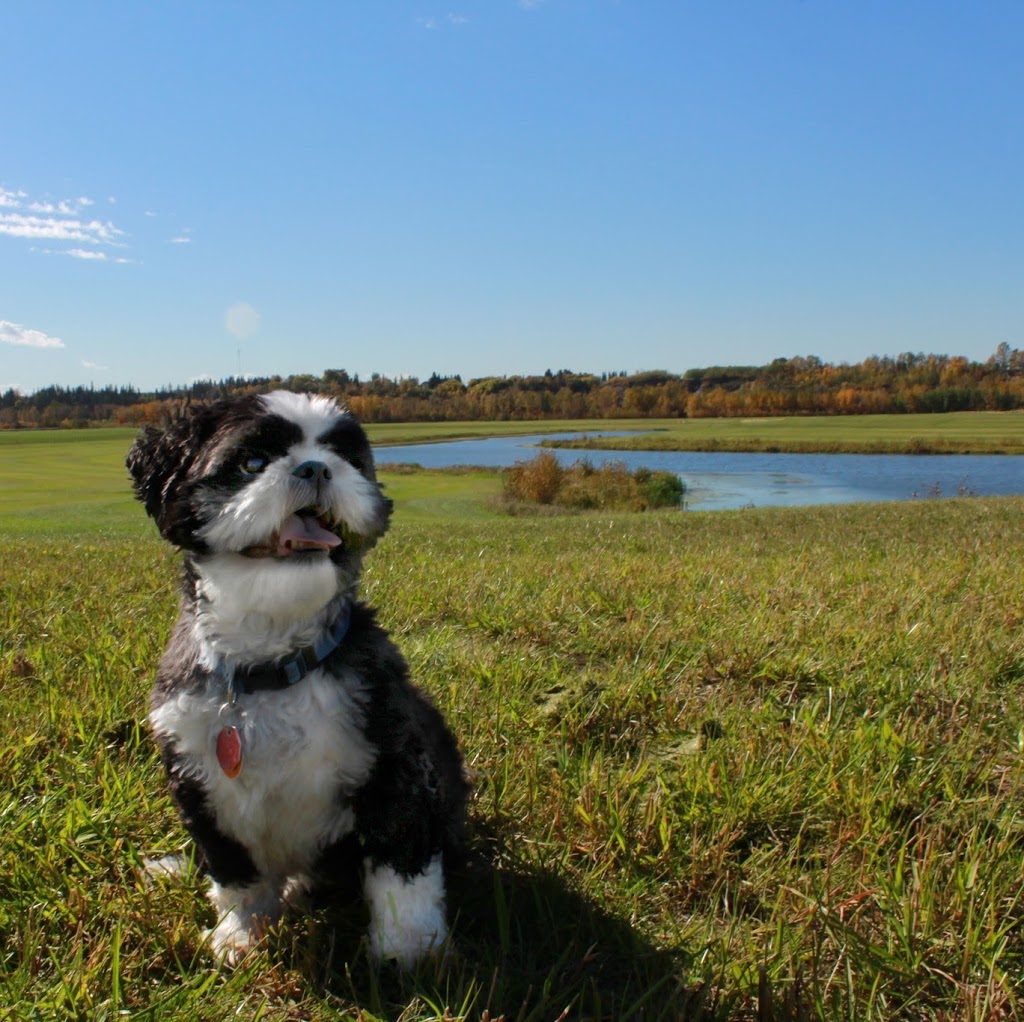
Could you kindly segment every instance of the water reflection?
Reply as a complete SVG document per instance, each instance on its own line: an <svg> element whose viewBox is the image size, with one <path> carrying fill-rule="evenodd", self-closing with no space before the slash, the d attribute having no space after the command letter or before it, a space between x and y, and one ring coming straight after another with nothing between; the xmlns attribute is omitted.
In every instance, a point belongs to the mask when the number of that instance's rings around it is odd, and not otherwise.
<svg viewBox="0 0 1024 1022"><path fill-rule="evenodd" d="M686 485L688 507L703 510L721 510L752 506L786 506L904 500L927 496L953 496L967 492L980 495L1024 495L1024 456L984 455L766 454L761 453L590 451L552 449L563 464L571 464L585 456L595 465L619 460L632 469L641 466L678 473ZM580 434L505 437L377 448L375 454L379 463L417 463L430 469L460 465L505 467L534 456L539 440L576 436Z"/></svg>

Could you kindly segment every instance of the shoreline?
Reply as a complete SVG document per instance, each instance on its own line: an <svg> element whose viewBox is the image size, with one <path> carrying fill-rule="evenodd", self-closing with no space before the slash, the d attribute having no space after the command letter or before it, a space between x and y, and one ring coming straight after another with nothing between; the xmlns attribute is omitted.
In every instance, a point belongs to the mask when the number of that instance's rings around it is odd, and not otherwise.
<svg viewBox="0 0 1024 1022"><path fill-rule="evenodd" d="M578 440L544 440L539 447L582 450L717 453L803 454L878 454L931 456L936 455L972 455L1013 456L1024 455L1024 442L909 438L905 440L846 441L828 440L823 441L746 438L705 438L688 441L673 438L645 435L637 437L605 438L584 437Z"/></svg>

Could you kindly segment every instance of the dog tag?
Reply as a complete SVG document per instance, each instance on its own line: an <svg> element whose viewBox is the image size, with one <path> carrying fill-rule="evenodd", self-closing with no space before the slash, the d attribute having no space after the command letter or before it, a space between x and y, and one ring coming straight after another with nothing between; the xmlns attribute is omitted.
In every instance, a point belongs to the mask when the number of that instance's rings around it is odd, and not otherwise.
<svg viewBox="0 0 1024 1022"><path fill-rule="evenodd" d="M236 778L240 772L242 763L242 752L240 736L236 727L232 725L222 728L218 734L216 742L216 753L218 761L223 771L228 778Z"/></svg>

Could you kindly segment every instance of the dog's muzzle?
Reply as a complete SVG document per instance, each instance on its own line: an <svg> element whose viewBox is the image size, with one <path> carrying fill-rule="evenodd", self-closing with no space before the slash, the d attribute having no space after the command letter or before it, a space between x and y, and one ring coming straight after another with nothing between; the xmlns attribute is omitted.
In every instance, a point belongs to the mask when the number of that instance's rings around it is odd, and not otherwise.
<svg viewBox="0 0 1024 1022"><path fill-rule="evenodd" d="M331 526L328 520L314 508L307 508L290 515L270 537L267 542L251 546L241 552L246 556L284 558L303 553L320 552L328 554L343 543L343 539Z"/></svg>

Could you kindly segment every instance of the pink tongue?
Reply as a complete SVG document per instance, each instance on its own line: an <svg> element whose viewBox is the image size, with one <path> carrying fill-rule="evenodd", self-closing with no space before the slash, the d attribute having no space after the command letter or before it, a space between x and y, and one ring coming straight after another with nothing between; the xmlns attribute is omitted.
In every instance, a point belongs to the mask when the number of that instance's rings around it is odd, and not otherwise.
<svg viewBox="0 0 1024 1022"><path fill-rule="evenodd" d="M315 518L296 515L291 515L283 524L279 532L277 556L286 556L292 552L304 550L329 550L342 542L335 534L323 528Z"/></svg>

